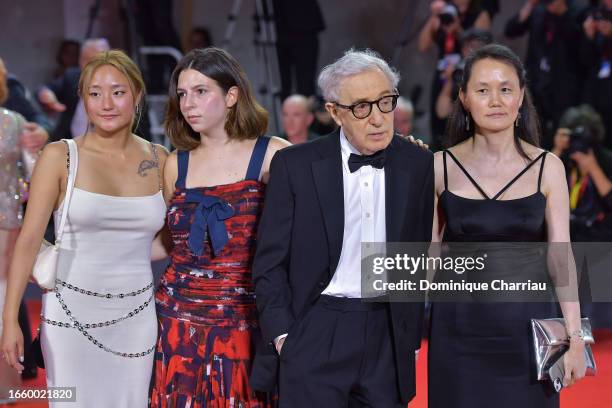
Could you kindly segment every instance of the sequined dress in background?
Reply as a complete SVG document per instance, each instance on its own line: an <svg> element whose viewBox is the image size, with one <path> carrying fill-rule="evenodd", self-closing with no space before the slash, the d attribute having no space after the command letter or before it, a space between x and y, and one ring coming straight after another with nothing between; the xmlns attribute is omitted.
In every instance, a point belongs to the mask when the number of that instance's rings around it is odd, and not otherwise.
<svg viewBox="0 0 612 408"><path fill-rule="evenodd" d="M156 351L151 403L153 407L175 407L210 408L229 407L256 408L269 406L266 398L253 392L248 381L256 343L260 338L251 269L255 248L257 227L263 204L265 185L258 179L269 139L261 136L256 143L245 179L236 183L207 187L186 188L185 183L190 152L178 151L178 177L174 194L168 209L167 222L173 241L170 264L162 277L156 296L160 336Z"/></svg>
<svg viewBox="0 0 612 408"><path fill-rule="evenodd" d="M22 116L14 112L0 108L0 221L0 229L8 230L19 228L21 225L23 216L19 183L22 176L21 167L22 151L20 145L20 136L23 128L24 120Z"/></svg>

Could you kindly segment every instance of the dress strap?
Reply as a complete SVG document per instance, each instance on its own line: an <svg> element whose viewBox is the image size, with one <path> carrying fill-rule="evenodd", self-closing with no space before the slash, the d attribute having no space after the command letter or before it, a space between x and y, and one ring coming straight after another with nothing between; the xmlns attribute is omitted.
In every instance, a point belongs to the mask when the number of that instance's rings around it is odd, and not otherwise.
<svg viewBox="0 0 612 408"><path fill-rule="evenodd" d="M537 158L533 160L519 173L508 183L493 197L494 200L498 198L502 194L517 180L527 171L541 158L546 154L546 152L542 152ZM540 175L541 177L541 172L542 168L540 170ZM538 189L539 187L539 181L538 183Z"/></svg>
<svg viewBox="0 0 612 408"><path fill-rule="evenodd" d="M447 152L446 148L443 152L443 160L444 188L446 190L448 190L448 183L447 164L447 160L446 158Z"/></svg>
<svg viewBox="0 0 612 408"><path fill-rule="evenodd" d="M270 139L269 137L265 136L259 136L256 142L251 156L246 175L245 180L259 180L261 169Z"/></svg>
<svg viewBox="0 0 612 408"><path fill-rule="evenodd" d="M477 189L486 199L489 199L488 195L484 192L484 191L476 182L463 166L449 149L448 153L450 156L467 177L470 181Z"/></svg>
<svg viewBox="0 0 612 408"><path fill-rule="evenodd" d="M158 154L157 149L155 144L151 142L149 142L150 144L153 156L153 159L156 165L158 179L158 183L159 191L162 191L163 187L163 185L161 171Z"/></svg>
<svg viewBox="0 0 612 408"><path fill-rule="evenodd" d="M541 163L538 180L538 192L542 191L541 190L541 183L543 172L546 155L547 151L546 151L542 153L542 158Z"/></svg>
<svg viewBox="0 0 612 408"><path fill-rule="evenodd" d="M189 151L181 150L177 150L177 156L178 176L175 185L176 188L186 188L186 180L189 158Z"/></svg>

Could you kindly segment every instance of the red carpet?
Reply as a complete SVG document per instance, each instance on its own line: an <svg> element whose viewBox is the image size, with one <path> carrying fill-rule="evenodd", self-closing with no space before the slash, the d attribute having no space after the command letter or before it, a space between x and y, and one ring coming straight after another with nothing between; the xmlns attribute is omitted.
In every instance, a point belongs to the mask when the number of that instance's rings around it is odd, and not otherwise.
<svg viewBox="0 0 612 408"><path fill-rule="evenodd" d="M595 359L598 366L597 376L585 378L577 385L562 392L561 408L612 408L612 330L599 330L594 333L597 342L594 346ZM411 404L409 408L426 408L427 386L427 343L424 340L417 364L417 395ZM35 331L38 323L38 317L40 313L40 301L29 301L28 306L33 330ZM24 387L31 388L45 388L44 370L39 370L38 379L25 382ZM47 403L21 403L10 405L11 408L39 408L46 407Z"/></svg>

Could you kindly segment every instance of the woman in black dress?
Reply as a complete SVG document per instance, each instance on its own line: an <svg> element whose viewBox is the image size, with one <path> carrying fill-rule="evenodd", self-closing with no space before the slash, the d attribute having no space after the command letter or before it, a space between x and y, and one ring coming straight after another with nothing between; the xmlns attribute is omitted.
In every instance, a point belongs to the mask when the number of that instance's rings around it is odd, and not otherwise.
<svg viewBox="0 0 612 408"><path fill-rule="evenodd" d="M476 51L467 59L459 97L448 127L449 149L435 154L436 183L436 209L439 202L441 218L435 214L433 235L434 241L461 242L569 242L569 201L563 164L557 157L537 147L539 136L537 117L526 87L525 71L518 57L507 47L493 44ZM429 408L467 407L471 408L488 407L559 407L559 397L551 392L548 384L537 380L530 336L530 319L555 317L557 304L553 302L473 303L439 303L433 303L429 355ZM568 386L584 376L584 343L580 335L580 311L578 302L567 300L559 303L566 321L571 346L564 359L566 376L563 383ZM510 271L535 273L529 277L535 280L549 280L544 263L536 264L523 253L510 259ZM499 272L485 268L482 274ZM571 276L575 282L575 267Z"/></svg>

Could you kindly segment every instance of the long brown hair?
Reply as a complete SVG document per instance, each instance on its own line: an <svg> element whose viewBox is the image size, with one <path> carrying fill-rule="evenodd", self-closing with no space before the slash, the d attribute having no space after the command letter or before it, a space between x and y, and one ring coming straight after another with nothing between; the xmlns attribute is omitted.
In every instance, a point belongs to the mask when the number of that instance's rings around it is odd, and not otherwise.
<svg viewBox="0 0 612 408"><path fill-rule="evenodd" d="M2 81L0 84L0 105L4 104L8 98L9 94L7 83L7 78L6 78L8 74L2 58L0 58L0 72L2 72Z"/></svg>
<svg viewBox="0 0 612 408"><path fill-rule="evenodd" d="M519 139L536 146L540 144L540 128L538 116L527 87L527 78L525 68L517 55L507 47L499 44L489 44L475 51L466 58L464 71L460 85L460 91L466 92L474 64L484 59L492 59L506 64L514 68L518 76L521 89L525 89L523 101L519 109L518 126L514 128L514 139L516 148L520 155L527 159L531 159L524 150ZM447 124L445 147L451 147L466 140L474 135L475 125L458 97L454 104L453 110ZM469 130L465 128L467 119L470 123Z"/></svg>
<svg viewBox="0 0 612 408"><path fill-rule="evenodd" d="M180 110L180 104L177 92L178 79L181 72L188 69L193 69L214 80L226 94L231 87L238 87L237 103L229 109L224 128L230 138L243 140L256 138L266 132L268 125L268 113L255 99L249 82L244 71L235 59L225 50L214 47L209 47L202 49L194 49L184 56L178 63L172 74L169 89L169 98L164 125L166 132L172 143L177 149L190 150L200 145L200 135L192 129L183 116Z"/></svg>

